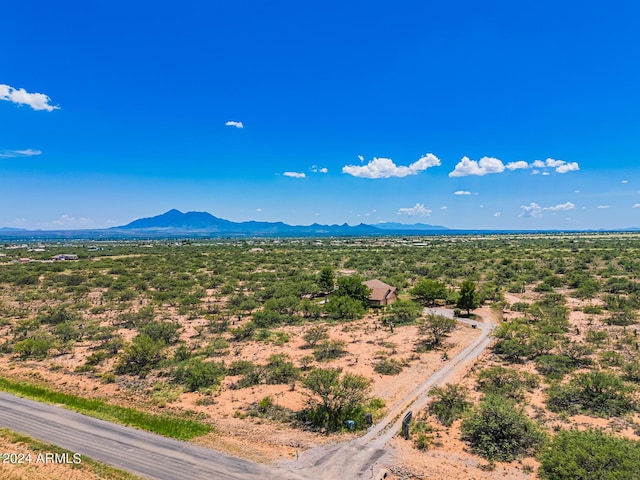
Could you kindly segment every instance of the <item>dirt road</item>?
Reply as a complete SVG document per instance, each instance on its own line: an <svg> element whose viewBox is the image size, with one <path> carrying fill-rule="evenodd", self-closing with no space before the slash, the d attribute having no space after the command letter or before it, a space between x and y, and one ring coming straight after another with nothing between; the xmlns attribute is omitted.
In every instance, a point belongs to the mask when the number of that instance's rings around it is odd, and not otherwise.
<svg viewBox="0 0 640 480"><path fill-rule="evenodd" d="M451 382L460 371L471 364L488 347L492 340L491 333L495 327L494 323L488 321L482 322L458 318L459 322L474 325L480 329L480 335L439 370L435 372L392 408L384 419L369 430L366 435L351 441L333 445L316 447L306 452L296 461L285 462L284 467L300 471L308 478L327 479L344 479L354 480L374 478L387 453L385 446L388 441L400 431L403 417L410 410L416 413L428 404L428 392L431 388ZM441 308L425 309L425 313L435 313L453 318L453 311Z"/></svg>

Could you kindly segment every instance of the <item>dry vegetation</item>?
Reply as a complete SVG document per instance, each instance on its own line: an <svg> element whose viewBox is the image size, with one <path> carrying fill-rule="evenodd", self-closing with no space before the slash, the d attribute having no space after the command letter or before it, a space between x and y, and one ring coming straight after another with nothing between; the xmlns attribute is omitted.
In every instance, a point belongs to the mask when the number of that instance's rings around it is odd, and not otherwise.
<svg viewBox="0 0 640 480"><path fill-rule="evenodd" d="M364 412L378 417L479 333L461 324L435 341L413 301L455 308L464 281L475 285L474 301L486 305L475 313L501 319L494 345L459 383L458 391L437 392L431 397L444 402L416 415L410 440L393 439L399 462L389 468L399 478L526 478L547 474L539 466L546 443L561 431L598 429L612 436L636 441L640 432L637 385L640 380L637 313L640 306L638 236L614 235L450 237L419 239L268 240L191 243L80 243L44 245L45 252L28 252L35 245L0 250L0 335L0 375L84 397L106 399L121 406L194 418L215 429L194 441L258 461L290 458L310 446L356 434L345 429L342 415L333 424L319 408L311 380L316 370L338 369L338 378L353 374L364 379L364 399L341 412L356 421L356 429L365 428ZM477 444L473 421L489 411L501 415L503 405L522 416L513 419L514 431L527 433L529 442L499 447ZM354 285L375 277L400 288L400 301L395 308L366 309ZM58 253L77 253L78 261L51 262L47 259ZM416 288L426 279L434 291ZM17 264L14 260L30 256L34 261Z"/></svg>

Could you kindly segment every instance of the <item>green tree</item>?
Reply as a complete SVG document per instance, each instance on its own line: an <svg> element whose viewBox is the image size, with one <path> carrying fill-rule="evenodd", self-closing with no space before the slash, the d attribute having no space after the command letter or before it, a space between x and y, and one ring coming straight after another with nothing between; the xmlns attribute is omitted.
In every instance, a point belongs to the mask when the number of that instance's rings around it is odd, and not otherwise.
<svg viewBox="0 0 640 480"><path fill-rule="evenodd" d="M458 300L456 306L463 310L467 310L467 315L470 316L470 310L477 308L479 304L478 295L476 291L476 286L474 282L468 280L464 280L462 284L460 290Z"/></svg>
<svg viewBox="0 0 640 480"><path fill-rule="evenodd" d="M335 286L335 273L333 268L329 266L326 266L321 269L318 279L318 286L322 292L326 292L327 293L332 292Z"/></svg>
<svg viewBox="0 0 640 480"><path fill-rule="evenodd" d="M365 285L364 285L362 277L355 275L343 276L337 279L337 289L335 293L335 297L348 297L361 303L364 308L368 307L369 297L371 290Z"/></svg>
<svg viewBox="0 0 640 480"><path fill-rule="evenodd" d="M336 431L348 419L348 415L361 408L367 399L370 388L370 380L360 375L346 373L341 377L338 369L323 369L317 368L310 371L303 381L303 385L311 392L312 401L316 404L311 415L317 426L324 427L328 431Z"/></svg>
<svg viewBox="0 0 640 480"><path fill-rule="evenodd" d="M173 371L173 377L175 382L185 385L188 390L193 392L214 386L219 384L221 379L224 375L225 370L223 365L213 362L205 362L199 358L191 358L184 361Z"/></svg>
<svg viewBox="0 0 640 480"><path fill-rule="evenodd" d="M448 384L443 387L434 387L429 393L432 399L429 405L429 412L435 415L442 424L446 426L450 426L456 420L462 417L464 413L472 404L467 400L468 396L468 390L464 386L452 384Z"/></svg>
<svg viewBox="0 0 640 480"><path fill-rule="evenodd" d="M162 358L162 351L165 345L163 341L156 341L144 334L140 334L134 338L132 342L126 346L116 367L116 373L123 374L130 374L143 376L158 364Z"/></svg>
<svg viewBox="0 0 640 480"><path fill-rule="evenodd" d="M635 441L609 436L598 430L591 430L583 431L572 430L559 432L541 453L539 457L541 463L539 471L540 478L544 480L623 480L637 478L640 471L640 444Z"/></svg>
<svg viewBox="0 0 640 480"><path fill-rule="evenodd" d="M456 320L440 315L432 314L428 314L422 322L418 326L419 335L422 337L421 342L428 347L435 348L439 346L444 338L456 327Z"/></svg>
<svg viewBox="0 0 640 480"><path fill-rule="evenodd" d="M472 410L465 418L462 423L461 428L463 439L469 442L474 452L489 460L511 461L523 455L533 454L543 443L545 436L538 426L516 407L514 402L508 400L498 396L487 396L476 409Z"/></svg>
<svg viewBox="0 0 640 480"><path fill-rule="evenodd" d="M409 291L414 299L423 305L428 306L434 306L437 300L446 299L447 295L447 290L445 284L429 279L422 279L417 281L413 288Z"/></svg>
<svg viewBox="0 0 640 480"><path fill-rule="evenodd" d="M353 298L346 296L332 296L325 305L325 310L331 318L338 320L352 320L362 318L365 312L362 302Z"/></svg>
<svg viewBox="0 0 640 480"><path fill-rule="evenodd" d="M398 325L411 323L417 319L420 315L422 310L421 306L411 301L403 300L398 300L386 308L384 319L385 323L391 323Z"/></svg>

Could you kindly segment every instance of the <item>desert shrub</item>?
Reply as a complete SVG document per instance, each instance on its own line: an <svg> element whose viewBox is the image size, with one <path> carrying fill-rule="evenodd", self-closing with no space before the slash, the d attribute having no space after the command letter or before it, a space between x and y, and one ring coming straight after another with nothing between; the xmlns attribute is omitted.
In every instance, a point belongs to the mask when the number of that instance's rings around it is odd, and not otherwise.
<svg viewBox="0 0 640 480"><path fill-rule="evenodd" d="M551 379L561 379L566 374L572 371L576 368L575 362L570 358L564 355L549 354L547 355L543 355L536 357L535 362L536 370L543 375Z"/></svg>
<svg viewBox="0 0 640 480"><path fill-rule="evenodd" d="M338 340L326 340L317 344L314 350L314 356L317 361L324 361L338 358L346 354L347 352L345 348L346 344L344 341Z"/></svg>
<svg viewBox="0 0 640 480"><path fill-rule="evenodd" d="M17 354L22 359L42 359L47 357L54 345L54 341L50 336L43 334L36 334L36 335L29 337L24 340L15 343L13 347L13 352Z"/></svg>
<svg viewBox="0 0 640 480"><path fill-rule="evenodd" d="M290 361L290 357L285 354L272 354L269 358L267 364L264 369L265 373L265 382L268 384L290 384L299 378L299 369Z"/></svg>
<svg viewBox="0 0 640 480"><path fill-rule="evenodd" d="M538 386L537 376L499 366L495 366L481 371L478 376L478 388L487 395L498 395L512 400L521 401L524 397L525 390L529 390Z"/></svg>
<svg viewBox="0 0 640 480"><path fill-rule="evenodd" d="M313 348L318 342L329 339L328 328L323 325L313 325L304 333L303 338L306 343L306 347Z"/></svg>
<svg viewBox="0 0 640 480"><path fill-rule="evenodd" d="M145 334L136 336L130 344L126 346L116 367L116 373L123 374L130 374L143 376L156 366L163 359L162 351L165 345L162 341L155 341Z"/></svg>
<svg viewBox="0 0 640 480"><path fill-rule="evenodd" d="M539 475L542 480L623 480L637 478L640 471L640 443L631 440L613 437L596 430L579 431L572 430L559 432L539 456L540 463Z"/></svg>
<svg viewBox="0 0 640 480"><path fill-rule="evenodd" d="M404 367L403 364L394 359L389 359L385 358L380 360L374 364L374 371L382 375L395 375L400 374Z"/></svg>
<svg viewBox="0 0 640 480"><path fill-rule="evenodd" d="M174 381L185 386L190 391L197 391L211 387L219 384L225 372L224 366L218 363L212 362L206 362L199 358L190 358L177 367L172 374Z"/></svg>
<svg viewBox="0 0 640 480"><path fill-rule="evenodd" d="M576 375L567 385L554 385L547 390L547 402L549 409L556 412L579 413L579 412L603 417L614 416L619 416L638 409L630 393L632 389L616 376L604 371L596 371Z"/></svg>
<svg viewBox="0 0 640 480"><path fill-rule="evenodd" d="M437 387L432 389L429 393L432 399L429 405L429 412L437 417L440 422L445 426L449 426L456 420L462 417L464 413L472 404L467 400L468 392L466 388L462 386L453 384L448 384L443 387Z"/></svg>
<svg viewBox="0 0 640 480"><path fill-rule="evenodd" d="M148 336L155 341L161 341L168 345L174 344L178 339L178 332L181 328L180 324L176 322L160 321L152 321L145 324L139 329L140 333Z"/></svg>
<svg viewBox="0 0 640 480"><path fill-rule="evenodd" d="M462 423L461 428L463 439L469 442L474 452L489 460L511 461L521 456L534 454L544 441L545 436L538 426L516 407L513 402L498 396L488 396L478 406L466 415Z"/></svg>

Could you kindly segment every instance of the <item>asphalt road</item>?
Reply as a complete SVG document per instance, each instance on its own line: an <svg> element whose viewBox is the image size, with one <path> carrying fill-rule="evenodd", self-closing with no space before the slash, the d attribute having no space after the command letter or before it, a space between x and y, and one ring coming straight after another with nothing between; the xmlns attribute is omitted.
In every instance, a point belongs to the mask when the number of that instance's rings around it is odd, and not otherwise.
<svg viewBox="0 0 640 480"><path fill-rule="evenodd" d="M192 444L171 439L147 432L97 419L59 407L29 400L0 392L0 425L42 441L94 459L145 478L156 480L257 480L284 479L353 480L373 477L376 463L386 452L385 445L400 429L402 418L409 409L417 411L425 406L428 400L428 391L433 387L446 383L462 368L474 361L490 343L494 324L458 319L462 322L476 325L481 331L480 336L421 384L389 411L386 417L362 437L349 442L314 448L300 456L299 461L285 462L278 468L243 460ZM451 315L450 310L444 310L435 313Z"/></svg>
<svg viewBox="0 0 640 480"><path fill-rule="evenodd" d="M130 472L144 478L159 480L252 480L285 479L298 480L302 478L298 473L290 472L240 459L199 446L97 419L55 406L29 400L0 392L0 425L31 437Z"/></svg>

